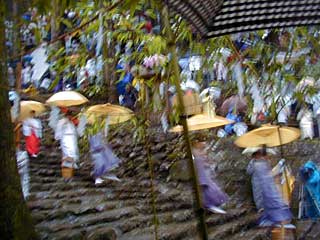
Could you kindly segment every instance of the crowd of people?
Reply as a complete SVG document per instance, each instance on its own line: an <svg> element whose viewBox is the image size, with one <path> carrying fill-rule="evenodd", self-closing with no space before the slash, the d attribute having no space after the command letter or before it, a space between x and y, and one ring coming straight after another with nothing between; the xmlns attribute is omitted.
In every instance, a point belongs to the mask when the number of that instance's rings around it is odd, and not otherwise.
<svg viewBox="0 0 320 240"><path fill-rule="evenodd" d="M78 139L83 136L87 124L86 117L83 116L79 118L77 116L78 113L65 107L52 107L52 109L49 120L49 125L52 129L54 133L54 139L60 143L60 148L62 152L61 168L74 169L76 170L80 168L80 159L78 143ZM31 110L29 117L22 121L22 132L25 138L25 152L18 148L17 155L17 160L19 164L19 170L25 197L28 197L29 193L28 170L28 161L33 161L38 157L41 148L42 128L41 120L35 116L35 112ZM101 132L89 136L90 153L93 165L92 176L96 185L103 183L105 179L119 181L121 180L109 172L111 170L119 166L120 159L115 156L110 145L106 144L106 136ZM73 174L69 176L64 176L65 180L70 180L73 176Z"/></svg>
<svg viewBox="0 0 320 240"><path fill-rule="evenodd" d="M269 85L262 89L254 82L247 89L243 83L242 75L244 71L240 62L234 62L232 76L228 78L226 63L232 57L225 48L221 58L216 61L211 69L204 74L201 84L196 81L196 76L201 64L201 59L193 56L188 57L187 63L180 62L181 87L186 95L197 94L201 100L209 95L216 110L228 119L234 121L218 131L217 135L222 138L233 134L240 136L248 132L248 123L258 125L270 121L269 115L271 105L276 104L276 117L273 121L282 125L288 125L292 119L299 122L302 139L320 137L320 91L312 95L305 90L310 86L318 88L318 81L310 77L304 78L300 84L286 83L282 87L282 91L275 90L279 94L272 98L264 93L274 91L274 87ZM291 223L293 215L290 209L292 188L288 188L285 194L279 188L276 179L282 172L274 173L269 160L268 151L264 146L252 152L252 158L247 168L247 174L251 176L253 198L257 211L261 215L257 224L261 227L283 227L291 229L296 228ZM65 48L65 54L71 58L77 58L80 44L86 46L86 50L90 53L85 66L76 66L71 64L64 74L58 77L59 81L54 90L56 92L63 90L80 89L91 84L101 84L102 78L101 37L98 32L88 36L83 35L67 36L63 41ZM78 138L83 136L86 123L85 117L78 119L71 109L63 107L53 107L48 125L54 130L54 140L59 141L62 154L61 167L76 170L80 168ZM202 194L202 206L209 211L220 214L228 213L223 208L228 203L229 197L211 176L207 169L208 156L206 143L198 142L193 145L192 152ZM96 185L100 184L106 179L121 181L109 171L119 166L121 161L113 152L111 146L106 143L105 133L100 132L89 136L90 153L93 164L92 176ZM22 89L33 87L47 91L56 72L50 70L50 66L47 62L47 44L43 44L37 54L28 54L23 58L22 81ZM124 73L117 83L116 89L119 100L119 104L133 110L136 109L138 100L145 97L147 86L141 80L141 72L137 73L134 69L134 61L127 62L120 60L115 70L123 70ZM18 152L17 156L24 196L28 198L28 167L26 163L29 159L37 158L39 153L42 135L42 125L40 120L36 118L35 112L30 112L30 117L23 121L23 134L25 138L25 149L28 155ZM301 181L303 185L303 203L299 212L299 217L312 218L320 218L320 172L316 164L310 161L300 168ZM41 29L41 39L51 40L46 18L38 18L34 10L24 16L29 23L21 29L26 52L34 48L38 43L36 37L36 29ZM162 67L167 63L167 57L160 55L155 55L145 59L142 65L147 71L146 75L155 73L162 74ZM160 105L166 94L169 94L170 107L173 107L176 90L173 86L167 86L163 83L159 84L158 89L153 94L153 102L154 106ZM224 95L223 84L230 80L237 83L237 94L232 95L229 104L220 101ZM8 79L10 87L15 87L15 63L9 63L8 68ZM76 26L80 24L77 14L72 11L67 11L63 17L69 20ZM305 92L305 102L301 103L294 95L298 92ZM253 104L252 113L248 109L247 98L251 97ZM249 42L236 47L243 51L248 47ZM40 64L45 71L39 75L36 64ZM120 51L127 54L124 46L118 46ZM59 33L64 33L66 27L63 23ZM8 48L12 48L12 42L7 41ZM285 179L280 185L284 184L289 179ZM33 24L36 20L38 27ZM148 32L152 26L148 25Z"/></svg>
<svg viewBox="0 0 320 240"><path fill-rule="evenodd" d="M293 215L290 209L291 204L294 179L290 170L284 163L283 158L273 170L271 166L270 154L275 154L273 149L262 147L257 148L248 148L242 153L248 153L252 154L252 158L247 167L247 174L251 177L253 198L257 211L260 216L257 224L261 227L284 227L290 229L296 228L291 223ZM78 119L74 113L70 109L63 107L53 107L49 121L49 126L53 128L55 140L59 141L62 152L61 167L75 169L80 169L79 158L78 138L83 135L86 119ZM195 142L192 148L192 152L200 187L202 194L202 204L204 208L211 212L219 214L226 214L227 212L223 208L228 203L229 197L212 177L210 173L208 162L208 144L204 142ZM115 175L110 174L110 170L118 167L121 161L112 151L111 146L105 143L105 135L102 131L89 137L90 153L93 164L92 176L96 185L101 184L106 178L111 180L120 181ZM303 218L316 218L320 216L320 193L317 188L320 183L320 172L316 164L310 161L300 168L300 177L304 192L301 198L303 203L299 212L299 216ZM34 112L30 112L30 117L23 121L23 133L26 139L25 147L26 151L31 159L37 158L40 151L40 145L42 133L42 126L41 121L34 116ZM20 174L25 196L28 197L28 180L24 162L20 160L29 158L20 152L17 156L18 162L23 170ZM287 171L285 177L282 175ZM280 177L280 182L276 179Z"/></svg>

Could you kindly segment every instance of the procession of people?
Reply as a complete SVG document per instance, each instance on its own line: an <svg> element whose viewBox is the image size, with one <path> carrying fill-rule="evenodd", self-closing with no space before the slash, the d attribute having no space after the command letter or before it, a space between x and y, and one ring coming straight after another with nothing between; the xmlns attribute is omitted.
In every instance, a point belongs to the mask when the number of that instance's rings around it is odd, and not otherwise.
<svg viewBox="0 0 320 240"><path fill-rule="evenodd" d="M117 124L128 120L134 116L134 112L124 107L110 104L102 104L89 107L82 115L72 109L76 106L78 107L89 102L87 98L76 92L66 91L54 94L46 102L52 108L49 124L54 132L54 139L59 142L62 153L61 162L62 175L66 180L71 179L80 167L80 157L78 143L78 138L84 135L85 128L97 122L104 122L104 130L101 126L99 132L91 132L89 136L90 154L93 166L92 175L95 184L99 185L106 179L117 181L122 181L117 177L109 172L121 165L121 160L114 154L110 145L106 141L109 124ZM273 170L268 158L269 153L275 154L271 147L279 146L294 141L300 137L299 129L275 125L264 125L252 131L243 134L235 140L236 145L246 148L244 154L248 153L252 154L252 159L248 165L247 172L252 178L252 186L253 198L257 211L261 215L257 224L261 227L283 226L287 228L295 228L290 222L293 216L290 210L291 196L295 180L283 158ZM225 206L228 201L227 195L206 169L208 165L207 145L203 142L195 142L192 149L193 157L203 200L202 204L204 208L211 212L219 214L226 214L228 210L223 210L220 206ZM44 104L33 101L22 101L19 119L23 122L22 128L25 138L25 149L32 161L36 161L39 153L42 134L42 124L38 117L46 111ZM320 216L320 209L318 204L320 195L316 187L320 182L317 166L312 161L301 168L300 173L305 189L306 199L305 203L309 202L308 206L304 208L302 216L307 217ZM200 114L191 114L187 121L190 131L194 131L209 128L216 128L233 124L236 120L215 115L215 108L210 97L202 100L203 110ZM178 125L171 128L168 132L182 132L182 127ZM277 184L277 177L282 177L281 184ZM20 159L27 157L20 154ZM260 136L259 131L265 133ZM72 170L67 173L67 169Z"/></svg>

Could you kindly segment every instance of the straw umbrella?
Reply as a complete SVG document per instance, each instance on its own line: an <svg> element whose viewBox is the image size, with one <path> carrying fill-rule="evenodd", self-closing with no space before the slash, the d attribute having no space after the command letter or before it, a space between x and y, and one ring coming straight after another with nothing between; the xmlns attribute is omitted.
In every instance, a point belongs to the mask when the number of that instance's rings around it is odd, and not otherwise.
<svg viewBox="0 0 320 240"><path fill-rule="evenodd" d="M251 131L245 134L238 138L235 142L236 145L243 148L250 147L258 147L264 145L267 147L271 147L280 146L292 142L300 137L300 130L296 128L290 127L284 127L276 125L266 124L261 127Z"/></svg>
<svg viewBox="0 0 320 240"><path fill-rule="evenodd" d="M86 97L79 93L74 91L61 91L51 96L46 102L47 104L56 106L61 107L68 107L80 105L86 103L90 101L86 98Z"/></svg>
<svg viewBox="0 0 320 240"><path fill-rule="evenodd" d="M36 116L37 116L46 111L46 108L44 104L40 102L29 100L31 101L21 101L20 104L20 111L19 118L17 118L21 121L25 120L26 118L31 117L31 112L33 112L34 111Z"/></svg>
<svg viewBox="0 0 320 240"><path fill-rule="evenodd" d="M211 116L204 114L197 114L187 119L187 123L189 131L192 131L206 129L222 126L233 123L233 121L231 121L223 117L219 116ZM183 130L183 126L179 125L177 125L169 130L169 132L182 132Z"/></svg>
<svg viewBox="0 0 320 240"><path fill-rule="evenodd" d="M86 110L85 114L88 118L88 122L92 124L97 119L101 117L108 117L108 124L117 124L130 120L134 115L133 111L127 108L121 106L108 103L104 104L93 105Z"/></svg>

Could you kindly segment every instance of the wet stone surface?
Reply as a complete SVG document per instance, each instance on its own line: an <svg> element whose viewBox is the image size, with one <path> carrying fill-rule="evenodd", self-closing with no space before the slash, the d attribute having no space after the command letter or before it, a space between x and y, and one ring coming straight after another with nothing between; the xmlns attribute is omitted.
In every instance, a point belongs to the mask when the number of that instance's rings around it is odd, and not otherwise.
<svg viewBox="0 0 320 240"><path fill-rule="evenodd" d="M81 168L75 172L74 178L67 183L62 179L60 169L60 161L61 157L59 149L49 143L43 144L41 156L37 159L32 159L30 163L31 186L31 195L27 201L41 239L88 239L92 240L101 239L122 239L135 240L154 239L154 223L151 187L147 158L143 145L132 143L132 133L118 135L114 133L110 142L116 154L122 159L121 166L113 172L122 180L119 182L106 181L97 187L90 176L91 168L90 158L85 153L81 158ZM192 186L189 180L182 138L174 134L165 135L157 133L151 135L152 157L154 161L155 175L154 184L158 225L158 237L163 240L198 239L197 228L197 220L194 209L194 202ZM233 138L218 140L210 140L214 147L210 151L210 166L212 175L231 198L225 208L227 215L219 215L206 212L206 219L208 227L209 239L216 240L270 240L270 229L257 229L256 222L258 217L252 201L250 179L245 171L249 159L241 154L241 150L233 145ZM284 153L295 173L302 163L310 159L315 160L319 159L320 154L319 141L299 141L284 147ZM320 239L320 223L307 223L297 221L297 233L298 239ZM52 134L48 129L46 134Z"/></svg>

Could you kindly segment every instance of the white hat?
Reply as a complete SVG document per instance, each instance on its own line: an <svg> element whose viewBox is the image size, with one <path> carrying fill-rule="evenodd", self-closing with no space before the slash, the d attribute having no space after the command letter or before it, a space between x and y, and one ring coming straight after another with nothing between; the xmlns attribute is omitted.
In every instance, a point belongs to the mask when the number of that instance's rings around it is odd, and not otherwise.
<svg viewBox="0 0 320 240"><path fill-rule="evenodd" d="M242 152L242 154L252 154L258 151L264 149L261 147L247 147L249 148L245 148ZM275 149L271 148L266 148L266 151L268 154L275 155L277 154L277 151Z"/></svg>

